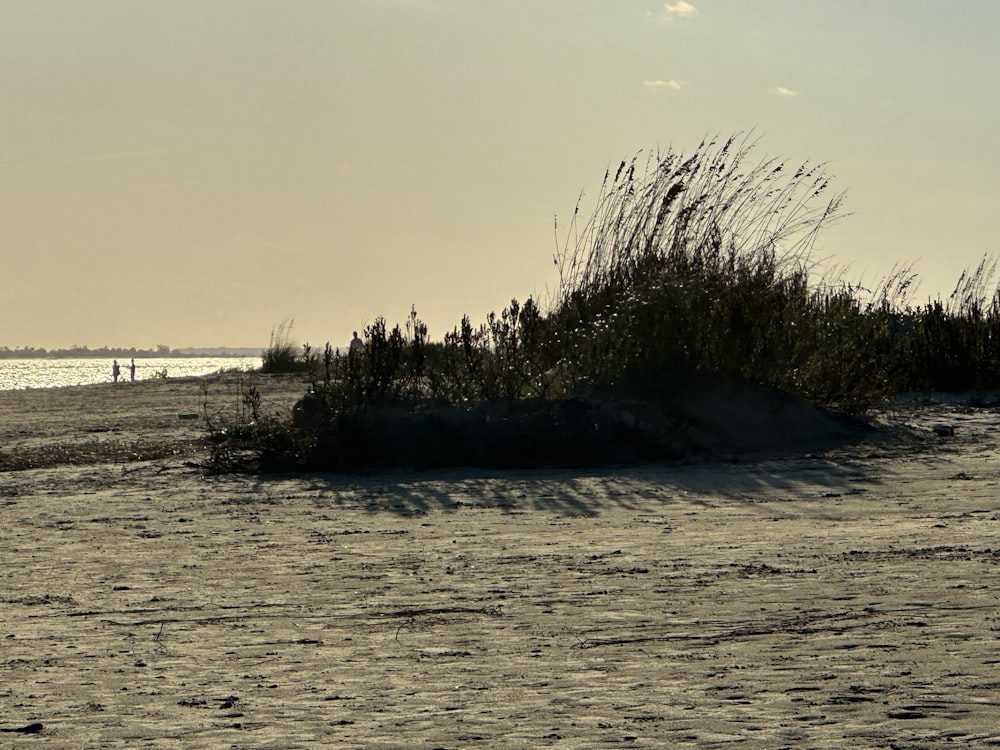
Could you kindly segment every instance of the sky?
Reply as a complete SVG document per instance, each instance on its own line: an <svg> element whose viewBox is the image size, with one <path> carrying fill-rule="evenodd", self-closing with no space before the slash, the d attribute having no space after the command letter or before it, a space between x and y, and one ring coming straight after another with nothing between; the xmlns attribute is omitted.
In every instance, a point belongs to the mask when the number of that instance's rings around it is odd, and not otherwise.
<svg viewBox="0 0 1000 750"><path fill-rule="evenodd" d="M414 309L438 341L467 314L476 325L515 298L545 301L558 280L552 256L563 245L553 220L568 222L578 198L595 195L607 167L641 152L671 149L689 154L704 137L753 131L760 157L824 164L848 214L821 234L813 252L869 286L901 266L911 266L919 278L914 304L950 293L963 270L1000 251L995 218L1000 202L1000 78L1000 2L990 0L713 0L243 0L1 0L0 5L0 347L263 347L283 323L297 343L342 345L381 315L392 327Z"/></svg>

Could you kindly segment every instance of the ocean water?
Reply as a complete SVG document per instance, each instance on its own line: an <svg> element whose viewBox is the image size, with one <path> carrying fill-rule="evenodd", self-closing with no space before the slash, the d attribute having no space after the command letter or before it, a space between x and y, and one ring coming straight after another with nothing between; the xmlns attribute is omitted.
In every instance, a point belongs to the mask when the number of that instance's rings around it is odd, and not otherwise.
<svg viewBox="0 0 1000 750"><path fill-rule="evenodd" d="M103 383L112 383L112 360L92 358L78 359L0 359L0 390L12 390L30 388L46 388ZM216 358L210 357L172 358L136 358L136 381L152 379L165 375L169 378L206 375L222 370L243 370L258 369L261 365L261 357L232 357ZM129 359L119 359L121 374L119 381L129 382Z"/></svg>

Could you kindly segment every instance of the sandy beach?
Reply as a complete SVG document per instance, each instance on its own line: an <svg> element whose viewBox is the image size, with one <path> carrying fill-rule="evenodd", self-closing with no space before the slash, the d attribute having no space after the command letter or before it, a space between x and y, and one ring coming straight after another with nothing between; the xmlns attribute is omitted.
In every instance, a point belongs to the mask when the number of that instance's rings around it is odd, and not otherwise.
<svg viewBox="0 0 1000 750"><path fill-rule="evenodd" d="M398 472L365 476L206 476L205 422L191 414L234 415L240 408L238 378L253 379L267 409L287 412L305 387L295 379L232 376L0 393L0 458L28 468L0 472L0 747L93 748L928 748L1000 746L1000 574L1000 470L996 408L970 406L961 399L910 404L891 417L912 427L914 438L750 461L592 470ZM935 425L954 425L954 435L936 436Z"/></svg>

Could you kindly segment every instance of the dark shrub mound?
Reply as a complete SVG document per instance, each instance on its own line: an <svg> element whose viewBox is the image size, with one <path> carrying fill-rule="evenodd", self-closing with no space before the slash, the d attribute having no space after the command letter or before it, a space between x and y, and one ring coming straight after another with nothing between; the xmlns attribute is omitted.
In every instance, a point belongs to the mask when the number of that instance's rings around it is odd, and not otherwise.
<svg viewBox="0 0 1000 750"><path fill-rule="evenodd" d="M534 399L497 401L469 408L447 405L416 408L405 405L385 405L356 410L337 417L319 433L314 454L315 461L326 470L350 471L397 467L424 469L444 467L523 468L587 464L631 463L662 458L662 448L624 414L617 414L607 405L577 399L545 402Z"/></svg>
<svg viewBox="0 0 1000 750"><path fill-rule="evenodd" d="M524 468L571 466L606 466L789 454L821 450L861 440L872 428L852 418L823 410L793 396L763 387L729 385L687 393L683 399L651 401L622 398L549 400L537 399L499 400L471 407L430 403L389 403L358 408L336 416L318 430L306 461L313 470L356 472L393 468L427 469L447 467Z"/></svg>
<svg viewBox="0 0 1000 750"><path fill-rule="evenodd" d="M705 456L727 457L732 456L783 455L826 450L858 442L872 435L875 428L862 419L822 408L801 398L770 387L728 384L709 388L693 389L678 405L678 409L684 416L687 443L692 457Z"/></svg>

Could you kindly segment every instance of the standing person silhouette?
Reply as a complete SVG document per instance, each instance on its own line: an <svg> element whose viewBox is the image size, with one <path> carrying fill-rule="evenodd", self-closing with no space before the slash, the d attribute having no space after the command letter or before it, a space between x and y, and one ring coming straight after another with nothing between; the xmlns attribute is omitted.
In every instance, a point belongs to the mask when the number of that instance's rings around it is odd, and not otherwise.
<svg viewBox="0 0 1000 750"><path fill-rule="evenodd" d="M119 364L116 359L113 362L112 370L113 380L116 384L118 382L120 375L120 368Z"/></svg>
<svg viewBox="0 0 1000 750"><path fill-rule="evenodd" d="M135 381L136 363L132 357L130 365L130 381L133 382Z"/></svg>
<svg viewBox="0 0 1000 750"><path fill-rule="evenodd" d="M360 352L363 346L363 342L358 336L357 331L354 331L352 340L351 340L349 349L350 353L355 353Z"/></svg>

